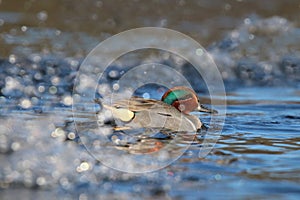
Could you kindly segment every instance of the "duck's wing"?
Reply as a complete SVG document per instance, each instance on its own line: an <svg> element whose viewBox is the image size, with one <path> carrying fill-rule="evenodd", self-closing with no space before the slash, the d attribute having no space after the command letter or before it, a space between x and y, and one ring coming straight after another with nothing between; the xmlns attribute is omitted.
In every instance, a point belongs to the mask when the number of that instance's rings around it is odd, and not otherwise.
<svg viewBox="0 0 300 200"><path fill-rule="evenodd" d="M102 103L101 103L104 108L110 110L115 118L119 119L124 122L129 122L135 117L136 113L137 113L153 109L153 108L157 109L162 108L169 105L166 104L160 101L155 100L151 99L145 99L137 97L132 97L131 99L118 101L110 105Z"/></svg>
<svg viewBox="0 0 300 200"><path fill-rule="evenodd" d="M122 100L115 103L112 106L116 108L125 108L131 111L135 112L139 112L144 110L148 110L154 108L154 107L157 108L161 107L162 108L169 107L169 105L157 100L151 99L146 99L138 97L133 97L127 100Z"/></svg>

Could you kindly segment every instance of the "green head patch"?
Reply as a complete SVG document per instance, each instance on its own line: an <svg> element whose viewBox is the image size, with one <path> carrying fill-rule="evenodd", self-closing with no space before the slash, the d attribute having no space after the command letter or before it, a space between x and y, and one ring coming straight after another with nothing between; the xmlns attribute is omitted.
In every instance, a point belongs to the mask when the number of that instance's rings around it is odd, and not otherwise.
<svg viewBox="0 0 300 200"><path fill-rule="evenodd" d="M186 99L191 97L191 93L190 91L182 90L173 90L175 91L171 91L161 100L165 103L171 105L176 101Z"/></svg>

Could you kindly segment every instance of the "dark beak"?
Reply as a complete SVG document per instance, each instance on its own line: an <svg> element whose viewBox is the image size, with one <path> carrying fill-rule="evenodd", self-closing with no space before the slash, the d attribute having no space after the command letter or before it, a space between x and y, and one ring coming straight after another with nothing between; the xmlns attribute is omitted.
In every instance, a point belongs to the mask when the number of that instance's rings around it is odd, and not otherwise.
<svg viewBox="0 0 300 200"><path fill-rule="evenodd" d="M199 104L198 108L196 110L200 112L204 112L208 113L217 114L218 112L216 110L212 109L210 109L206 107L201 104Z"/></svg>

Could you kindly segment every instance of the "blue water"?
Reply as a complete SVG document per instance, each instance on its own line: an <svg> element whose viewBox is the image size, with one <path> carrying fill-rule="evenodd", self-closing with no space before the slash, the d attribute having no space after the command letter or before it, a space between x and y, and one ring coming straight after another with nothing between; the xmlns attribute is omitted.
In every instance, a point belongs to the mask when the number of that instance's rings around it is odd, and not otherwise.
<svg viewBox="0 0 300 200"><path fill-rule="evenodd" d="M21 196L27 193L34 198L48 193L60 198L72 198L86 195L90 198L111 197L117 198L123 195L127 198L147 197L196 199L200 196L210 199L217 198L263 198L267 196L273 198L280 198L297 199L300 191L299 184L300 120L299 105L297 90L284 90L283 95L279 100L270 99L269 94L275 93L281 88L260 88L261 92L255 88L247 88L246 90L236 91L233 96L227 95L228 99L237 99L228 105L226 119L221 136L212 150L205 158L198 157L201 144L201 140L191 145L183 156L165 168L151 173L133 174L120 172L106 167L92 157L85 149L78 140L70 135L74 130L71 117L72 113L70 108L56 107L50 112L37 114L32 111L14 111L10 114L2 114L1 155L1 179L2 195L3 199ZM88 169L79 170L84 162L88 163ZM209 120L208 116L200 116L204 122ZM247 98L243 97L247 91ZM14 193L15 189L20 192Z"/></svg>

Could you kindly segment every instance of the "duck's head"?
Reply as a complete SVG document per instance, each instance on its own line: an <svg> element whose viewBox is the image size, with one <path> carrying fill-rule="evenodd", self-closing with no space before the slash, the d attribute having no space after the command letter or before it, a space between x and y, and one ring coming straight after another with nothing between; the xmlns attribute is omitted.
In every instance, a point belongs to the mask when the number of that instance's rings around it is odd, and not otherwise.
<svg viewBox="0 0 300 200"><path fill-rule="evenodd" d="M212 109L209 109L200 104L198 97L195 92L191 89L186 87L180 86L172 88L165 92L161 99L163 102L173 106L178 110L183 113L188 114L193 111L197 111L211 113L217 113L217 111Z"/></svg>

